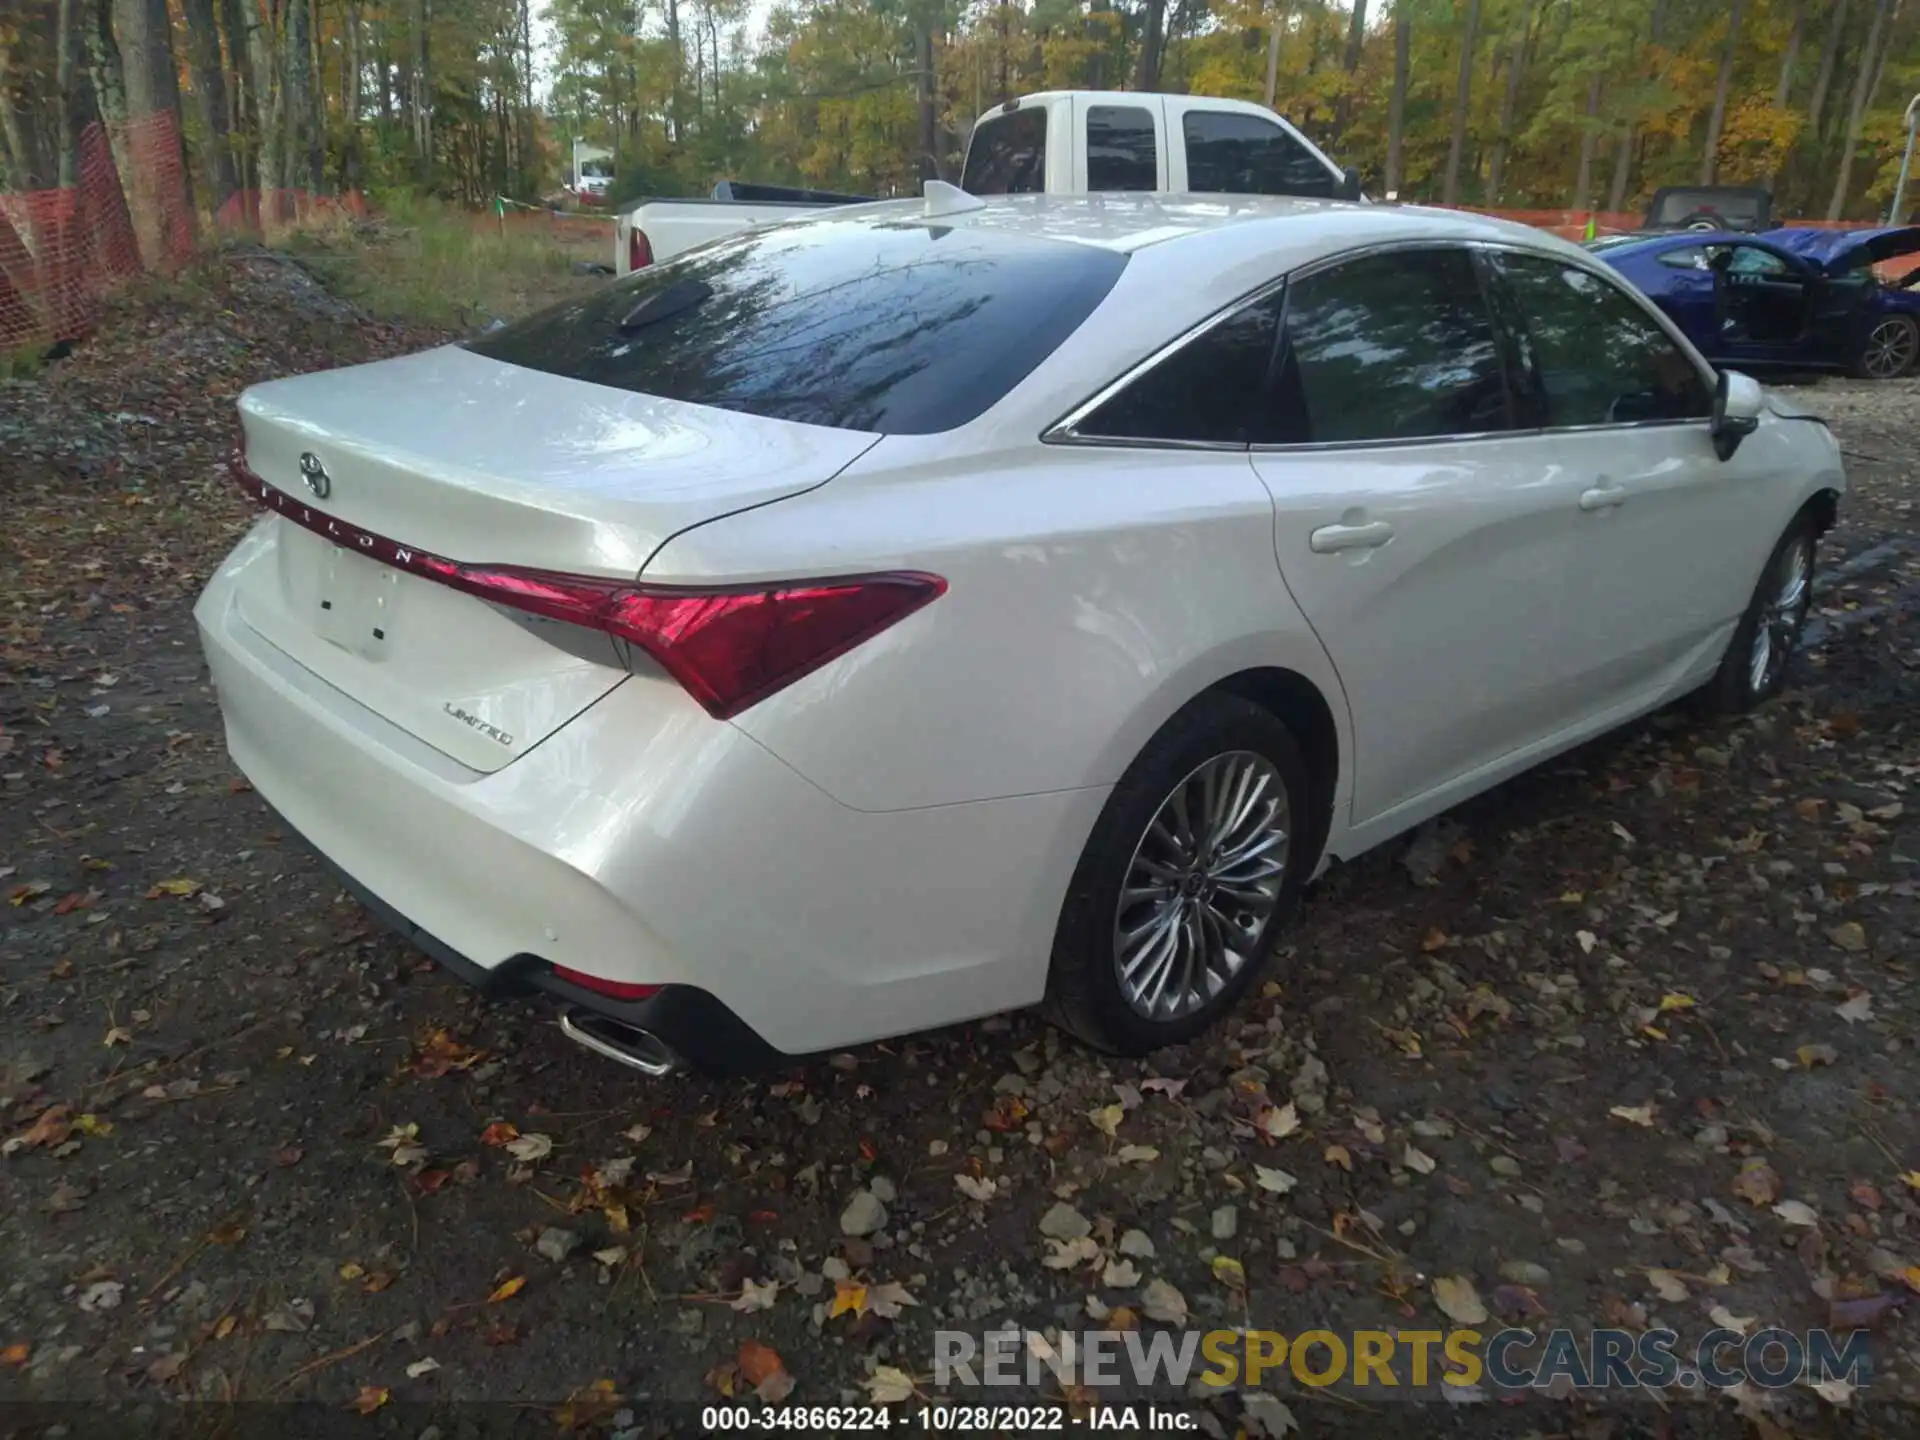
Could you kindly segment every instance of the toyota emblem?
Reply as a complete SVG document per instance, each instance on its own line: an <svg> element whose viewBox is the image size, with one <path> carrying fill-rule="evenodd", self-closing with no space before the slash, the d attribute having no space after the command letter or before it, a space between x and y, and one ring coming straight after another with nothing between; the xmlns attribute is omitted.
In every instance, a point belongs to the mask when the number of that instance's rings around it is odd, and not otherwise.
<svg viewBox="0 0 1920 1440"><path fill-rule="evenodd" d="M331 479L319 457L311 452L303 452L299 459L299 469L305 485L316 498L324 499L328 497L331 487Z"/></svg>

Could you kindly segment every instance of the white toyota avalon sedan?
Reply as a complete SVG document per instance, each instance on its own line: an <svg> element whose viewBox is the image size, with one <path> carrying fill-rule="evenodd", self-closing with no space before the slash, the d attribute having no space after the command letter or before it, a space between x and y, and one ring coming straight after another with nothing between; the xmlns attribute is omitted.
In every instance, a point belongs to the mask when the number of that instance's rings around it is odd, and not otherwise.
<svg viewBox="0 0 1920 1440"><path fill-rule="evenodd" d="M471 983L547 991L582 1044L647 1072L763 1063L1040 1003L1093 1045L1131 1054L1196 1035L1253 984L1310 878L1531 765L1691 691L1735 711L1775 694L1809 606L1814 550L1845 484L1834 436L1739 374L1716 374L1654 308L1580 248L1501 221L1418 209L1224 197L1016 196L984 202L943 192L735 236L460 346L257 386L243 396L238 478L266 511L207 587L196 614L239 768L375 911Z"/></svg>

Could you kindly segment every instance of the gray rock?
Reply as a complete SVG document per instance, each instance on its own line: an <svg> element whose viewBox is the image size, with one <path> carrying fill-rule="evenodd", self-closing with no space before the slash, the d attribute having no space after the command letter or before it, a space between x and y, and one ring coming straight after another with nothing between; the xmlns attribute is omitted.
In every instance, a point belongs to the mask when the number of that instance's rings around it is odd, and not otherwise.
<svg viewBox="0 0 1920 1440"><path fill-rule="evenodd" d="M885 1204L892 1204L897 1197L897 1190L894 1182L885 1176L875 1176L870 1180L868 1188L875 1198Z"/></svg>
<svg viewBox="0 0 1920 1440"><path fill-rule="evenodd" d="M881 1199L870 1188L855 1191L840 1218L840 1227L843 1234L855 1237L870 1235L882 1229L887 1221L887 1212Z"/></svg>
<svg viewBox="0 0 1920 1440"><path fill-rule="evenodd" d="M1531 1286L1537 1286L1547 1283L1550 1273L1543 1267L1533 1262L1513 1260L1501 1264L1498 1271L1503 1279L1513 1283Z"/></svg>
<svg viewBox="0 0 1920 1440"><path fill-rule="evenodd" d="M543 1257L557 1264L565 1261L583 1243L578 1233L557 1227L548 1227L542 1231L536 1242L535 1250Z"/></svg>
<svg viewBox="0 0 1920 1440"><path fill-rule="evenodd" d="M1216 1240L1224 1241L1233 1239L1237 1233L1237 1209L1233 1206L1227 1205L1216 1208L1211 1214L1211 1236Z"/></svg>
<svg viewBox="0 0 1920 1440"><path fill-rule="evenodd" d="M1058 1202L1049 1209L1040 1221L1039 1229L1042 1236L1060 1240L1071 1240L1085 1237L1091 1233L1091 1223L1078 1211L1064 1202Z"/></svg>

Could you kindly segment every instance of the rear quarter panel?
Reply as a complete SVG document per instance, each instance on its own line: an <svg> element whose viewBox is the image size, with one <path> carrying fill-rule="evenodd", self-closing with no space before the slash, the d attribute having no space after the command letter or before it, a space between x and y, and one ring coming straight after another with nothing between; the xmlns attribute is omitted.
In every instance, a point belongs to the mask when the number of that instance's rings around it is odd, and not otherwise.
<svg viewBox="0 0 1920 1440"><path fill-rule="evenodd" d="M1244 454L1027 445L961 460L948 436L890 437L833 483L796 500L731 517L674 538L646 569L648 580L716 580L913 568L945 576L949 593L900 624L735 718L740 728L845 805L879 811L1112 784L1162 723L1198 692L1242 670L1268 665L1293 670L1319 686L1344 731L1346 709L1330 666L1281 582L1271 543L1271 501Z"/></svg>

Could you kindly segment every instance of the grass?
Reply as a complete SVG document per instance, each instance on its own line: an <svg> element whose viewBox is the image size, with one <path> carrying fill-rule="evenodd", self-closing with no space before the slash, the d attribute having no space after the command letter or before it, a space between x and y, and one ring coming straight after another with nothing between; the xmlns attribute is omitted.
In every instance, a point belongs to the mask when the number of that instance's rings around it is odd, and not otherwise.
<svg viewBox="0 0 1920 1440"><path fill-rule="evenodd" d="M544 218L510 219L504 227L491 214L478 214L402 192L379 196L376 220L359 224L338 222L288 235L281 243L325 280L331 290L378 316L461 330L477 329L495 319L510 319L582 292L603 278L573 273L576 260L611 262L613 233L609 222L602 233L576 224L564 232L554 230Z"/></svg>
<svg viewBox="0 0 1920 1440"><path fill-rule="evenodd" d="M0 348L0 381L29 378L39 373L43 366L48 345L36 343L13 348Z"/></svg>

